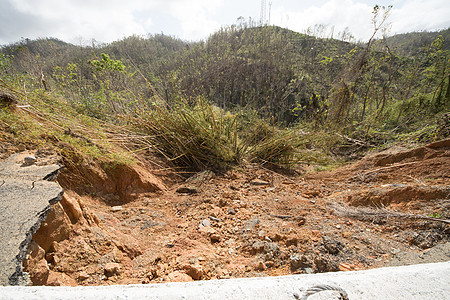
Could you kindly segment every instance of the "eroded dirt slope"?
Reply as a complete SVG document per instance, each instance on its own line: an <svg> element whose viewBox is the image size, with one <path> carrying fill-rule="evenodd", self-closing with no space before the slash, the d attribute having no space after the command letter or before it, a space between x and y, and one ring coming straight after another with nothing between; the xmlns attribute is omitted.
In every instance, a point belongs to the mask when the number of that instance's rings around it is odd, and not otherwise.
<svg viewBox="0 0 450 300"><path fill-rule="evenodd" d="M333 171L294 176L284 176L254 165L247 165L220 176L207 172L197 174L185 182L165 185L160 179L152 175L151 168L144 164L134 169L124 169L113 174L102 173L94 164L85 164L80 178L91 183L92 190L76 188L74 172L63 173L59 180L66 190L63 200L54 206L54 210L36 234L25 265L35 284L60 285L100 285L199 280L220 278L285 275L285 274L356 270L392 265L444 261L450 260L449 225L441 220L450 219L450 139L415 149L395 148L366 157L360 161ZM431 216L438 220L411 218L412 215ZM397 217L390 216L388 212L397 212Z"/></svg>

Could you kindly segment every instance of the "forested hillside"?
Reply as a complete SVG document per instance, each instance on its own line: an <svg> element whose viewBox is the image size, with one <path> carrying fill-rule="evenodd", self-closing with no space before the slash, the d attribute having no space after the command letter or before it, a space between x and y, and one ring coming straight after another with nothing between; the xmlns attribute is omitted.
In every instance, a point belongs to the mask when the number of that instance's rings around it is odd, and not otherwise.
<svg viewBox="0 0 450 300"><path fill-rule="evenodd" d="M253 27L244 25L224 27L204 41L188 43L166 35L155 35L146 37L132 36L110 44L74 45L54 39L24 40L2 48L1 69L3 83L25 93L33 91L61 99L79 114L121 125L132 122L128 117L149 114L156 109L165 109L167 113L173 113L179 105L193 109L201 103L210 106L222 116L227 113L236 119L235 131L262 124L286 128L300 127L328 133L336 132L348 142L353 140L368 147L400 138L427 141L449 136L448 112L450 108L449 31L412 33L394 36L384 39L371 39L367 44L356 44L334 39L317 38L270 25ZM150 125L142 127L142 123L136 127L148 133ZM248 137L248 133L241 132L240 136ZM238 135L232 143L238 144Z"/></svg>

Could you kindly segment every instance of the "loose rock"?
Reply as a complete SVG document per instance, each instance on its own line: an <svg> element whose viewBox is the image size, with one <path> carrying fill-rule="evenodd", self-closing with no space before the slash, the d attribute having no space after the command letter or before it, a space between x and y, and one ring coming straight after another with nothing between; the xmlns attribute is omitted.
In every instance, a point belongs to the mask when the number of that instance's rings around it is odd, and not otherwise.
<svg viewBox="0 0 450 300"><path fill-rule="evenodd" d="M186 282L193 281L193 278L191 277L187 274L183 272L179 271L176 271L169 274L165 277L165 280L171 282Z"/></svg>
<svg viewBox="0 0 450 300"><path fill-rule="evenodd" d="M310 268L312 265L311 261L310 263L307 257L303 255L298 254L296 255L291 256L289 261L291 270L294 271L300 268Z"/></svg>
<svg viewBox="0 0 450 300"><path fill-rule="evenodd" d="M236 213L235 209L231 207L228 209L228 214L233 215L237 214Z"/></svg>
<svg viewBox="0 0 450 300"><path fill-rule="evenodd" d="M267 269L265 264L263 263L265 262L260 261L256 264L255 269L255 270L259 271L263 271Z"/></svg>
<svg viewBox="0 0 450 300"><path fill-rule="evenodd" d="M34 164L37 160L38 159L34 156L30 155L31 156L26 156L24 159L23 167L24 166L29 166Z"/></svg>
<svg viewBox="0 0 450 300"><path fill-rule="evenodd" d="M89 278L90 277L88 273L84 271L83 271L79 273L78 278L79 281L83 281Z"/></svg>
<svg viewBox="0 0 450 300"><path fill-rule="evenodd" d="M209 216L209 220L210 219L217 222L222 222L222 219L211 216Z"/></svg>
<svg viewBox="0 0 450 300"><path fill-rule="evenodd" d="M201 266L197 264L195 265L187 265L183 266L183 269L186 273L188 275L191 277L195 280L200 280L204 274L202 266Z"/></svg>
<svg viewBox="0 0 450 300"><path fill-rule="evenodd" d="M250 251L251 254L259 254L257 253L269 254L269 253L275 256L279 254L279 247L276 243L272 242L264 241L255 241L252 245Z"/></svg>
<svg viewBox="0 0 450 300"><path fill-rule="evenodd" d="M325 237L323 237L323 245L324 245L326 250L331 254L335 255L339 253L339 252L343 250L344 246L341 242Z"/></svg>
<svg viewBox="0 0 450 300"><path fill-rule="evenodd" d="M243 227L243 231L251 231L254 227L260 223L260 220L258 219L252 219L247 221L246 221Z"/></svg>
<svg viewBox="0 0 450 300"><path fill-rule="evenodd" d="M269 185L270 183L266 181L258 180L252 180L254 181L250 182L251 185L258 186L262 186Z"/></svg>
<svg viewBox="0 0 450 300"><path fill-rule="evenodd" d="M220 239L220 235L216 234L212 234L210 237L212 243L215 243L220 242L221 238Z"/></svg>
<svg viewBox="0 0 450 300"><path fill-rule="evenodd" d="M199 192L197 188L196 187L188 186L180 186L176 191L177 193L184 194L197 194Z"/></svg>
<svg viewBox="0 0 450 300"><path fill-rule="evenodd" d="M199 227L206 227L211 226L211 223L209 219L205 219L201 221Z"/></svg>
<svg viewBox="0 0 450 300"><path fill-rule="evenodd" d="M123 210L123 207L121 206L114 206L110 209L114 212L117 212Z"/></svg>
<svg viewBox="0 0 450 300"><path fill-rule="evenodd" d="M77 286L76 281L64 273L56 272L50 270L46 284L46 285L53 286Z"/></svg>
<svg viewBox="0 0 450 300"><path fill-rule="evenodd" d="M204 227L199 228L199 232L206 235L210 236L216 233L216 230L213 228L209 226L202 226Z"/></svg>
<svg viewBox="0 0 450 300"><path fill-rule="evenodd" d="M120 273L121 269L121 268L120 264L116 263L107 263L104 268L104 274L108 277L110 277Z"/></svg>

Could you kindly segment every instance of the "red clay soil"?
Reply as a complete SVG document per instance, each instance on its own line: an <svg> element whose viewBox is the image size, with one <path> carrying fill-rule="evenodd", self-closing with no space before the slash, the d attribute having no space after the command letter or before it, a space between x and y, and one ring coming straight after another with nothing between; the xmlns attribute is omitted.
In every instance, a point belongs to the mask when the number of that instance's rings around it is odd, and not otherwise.
<svg viewBox="0 0 450 300"><path fill-rule="evenodd" d="M175 182L161 176L155 176L150 166L144 163L135 167L121 167L109 175L93 162L77 161L77 168L69 167L57 178L66 191L63 201L54 205L53 211L35 235L24 267L35 285L101 285L200 280L356 270L386 266L450 260L449 225L441 220L450 219L450 139L415 149L395 148L368 156L359 161L330 172L309 173L305 175L285 176L254 165L242 166L219 176L209 172L203 172L195 175L185 182ZM381 214L369 217L363 213L368 208ZM413 215L431 216L436 219L411 218ZM400 215L386 217L386 212L404 213Z"/></svg>

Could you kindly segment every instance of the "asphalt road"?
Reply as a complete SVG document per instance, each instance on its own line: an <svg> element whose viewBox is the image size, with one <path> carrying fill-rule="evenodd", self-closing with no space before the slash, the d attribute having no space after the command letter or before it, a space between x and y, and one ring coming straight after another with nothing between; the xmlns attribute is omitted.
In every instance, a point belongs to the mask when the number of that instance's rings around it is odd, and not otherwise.
<svg viewBox="0 0 450 300"><path fill-rule="evenodd" d="M33 233L37 231L51 208L51 204L60 200L63 193L62 189L56 182L48 181L61 167L55 164L50 165L38 166L34 164L26 166L23 163L27 153L20 153L12 156L6 160L0 162L0 285L11 285L26 284L28 280L26 276L22 273L22 262Z"/></svg>

